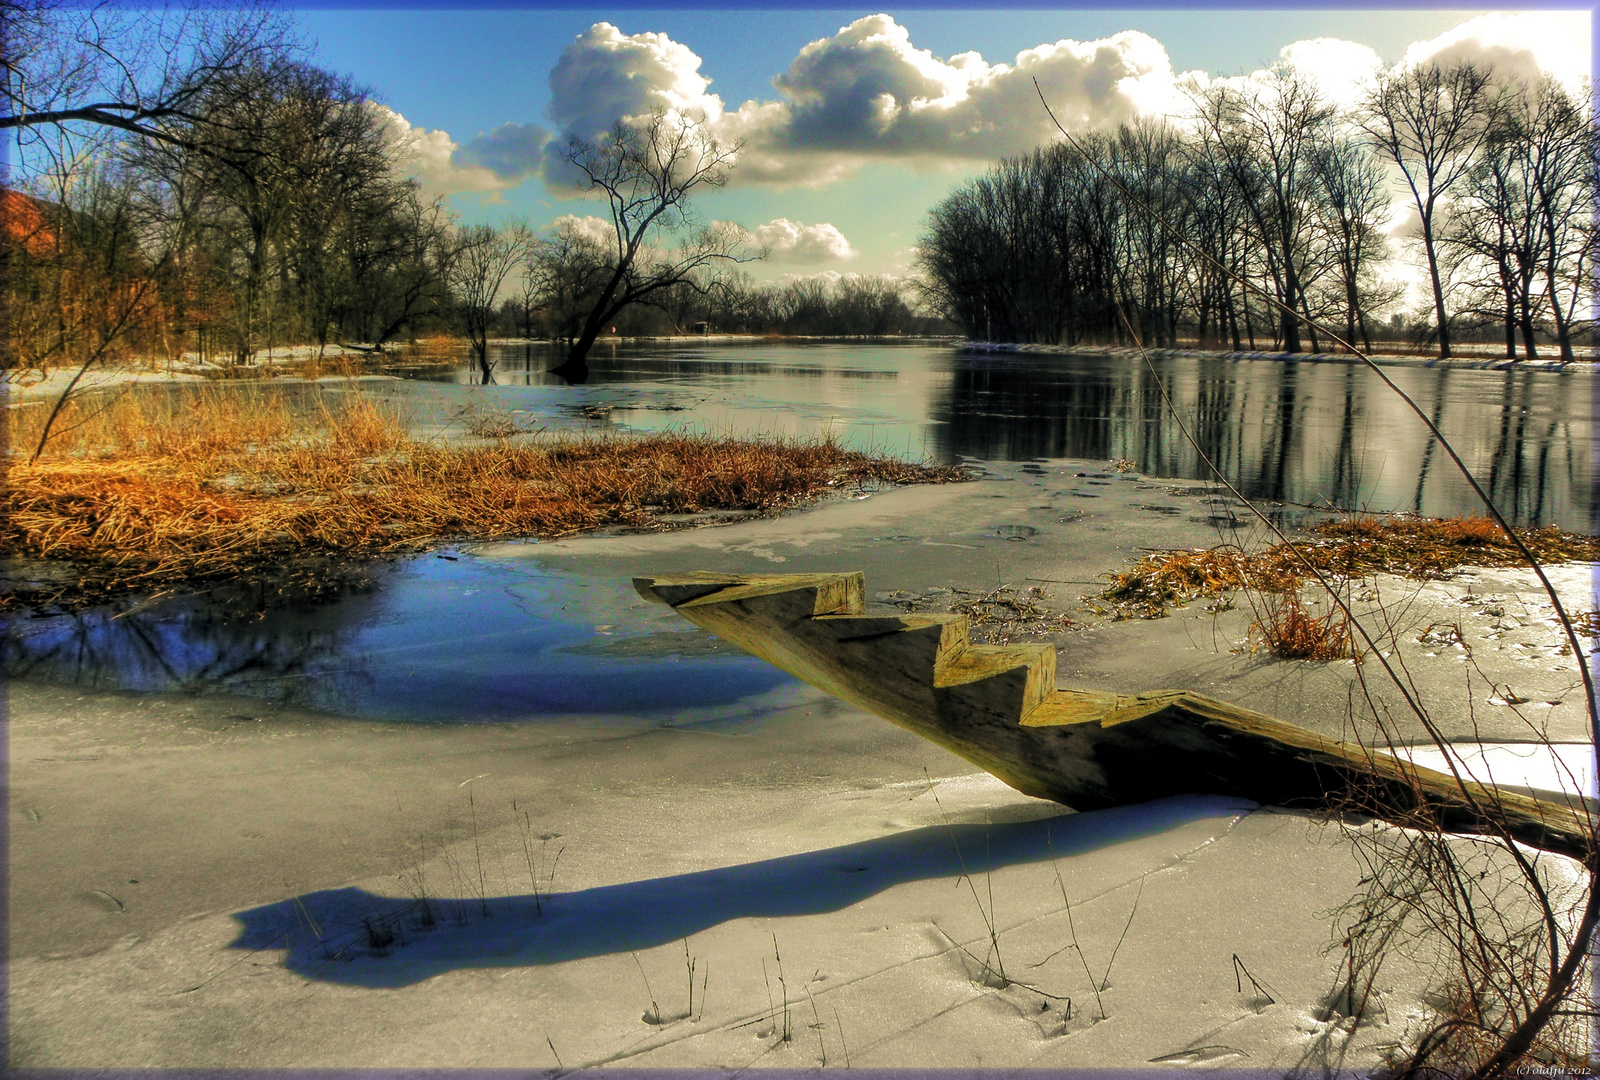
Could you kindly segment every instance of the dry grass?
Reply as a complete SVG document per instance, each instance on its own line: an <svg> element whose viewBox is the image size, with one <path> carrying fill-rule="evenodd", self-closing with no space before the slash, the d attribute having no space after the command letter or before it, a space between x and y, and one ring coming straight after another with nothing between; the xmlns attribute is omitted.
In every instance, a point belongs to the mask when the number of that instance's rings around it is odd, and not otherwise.
<svg viewBox="0 0 1600 1080"><path fill-rule="evenodd" d="M1057 634L1078 628L1078 624L1065 614L1052 610L1040 603L1050 595L1039 587L1014 588L1008 585L1004 585L986 593L956 590L962 598L949 607L950 611L968 616L974 643L1007 644L1015 638Z"/></svg>
<svg viewBox="0 0 1600 1080"><path fill-rule="evenodd" d="M1260 637L1264 645L1276 655L1289 659L1328 661L1358 657L1350 622L1340 609L1331 604L1327 612L1319 616L1308 611L1298 589L1261 597L1250 632Z"/></svg>
<svg viewBox="0 0 1600 1080"><path fill-rule="evenodd" d="M830 441L741 440L680 435L503 442L494 446L456 446L410 439L395 414L355 394L339 407L293 410L282 395L248 385L163 394L124 394L109 403L70 403L39 463L25 465L43 415L14 415L3 538L9 553L72 565L77 583L50 594L56 603L85 602L122 591L243 575L296 556L409 551L447 540L564 536L605 526L660 528L660 516L725 508L772 512L852 484L944 482L963 478L958 469L925 467L846 451ZM34 602L16 584L2 602Z"/></svg>
<svg viewBox="0 0 1600 1080"><path fill-rule="evenodd" d="M1114 574L1099 599L1110 603L1100 611L1116 618L1161 618L1174 606L1201 597L1245 591L1255 611L1249 633L1277 655L1296 659L1329 660L1359 657L1347 618L1333 606L1323 616L1307 612L1300 592L1312 575L1286 544L1280 544L1254 553L1232 546L1205 550L1153 552L1125 572ZM1474 517L1461 519L1359 518L1316 526L1298 546L1310 562L1336 585L1361 577L1383 573L1422 579L1444 579L1463 566L1511 566L1523 564L1520 554L1490 519ZM1600 561L1600 539L1550 528L1518 530L1518 535L1544 564L1568 561Z"/></svg>
<svg viewBox="0 0 1600 1080"><path fill-rule="evenodd" d="M1463 566L1520 566L1521 556L1495 524L1487 518L1473 517L1456 519L1358 518L1316 526L1298 548L1325 575L1344 580L1382 572L1421 579L1444 579ZM1161 617L1170 606L1204 596L1248 587L1278 596L1298 589L1308 577L1304 564L1282 543L1255 553L1229 547L1195 551L1156 552L1146 556L1129 570L1112 576L1110 585L1101 595L1121 617ZM1518 530L1518 535L1542 562L1600 561L1600 538L1564 532L1554 527Z"/></svg>

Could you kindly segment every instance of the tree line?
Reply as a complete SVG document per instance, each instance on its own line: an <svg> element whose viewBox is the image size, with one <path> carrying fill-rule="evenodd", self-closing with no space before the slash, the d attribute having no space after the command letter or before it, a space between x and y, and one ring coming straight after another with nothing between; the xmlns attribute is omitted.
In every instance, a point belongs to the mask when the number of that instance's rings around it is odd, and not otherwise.
<svg viewBox="0 0 1600 1080"><path fill-rule="evenodd" d="M294 38L292 23L268 6L128 8L108 0L86 6L30 0L7 6L12 54L0 68L0 129L18 139L20 187L0 188L9 368L34 369L197 353L203 360L245 365L263 350L305 343L380 350L400 338L439 333L464 336L486 373L491 333L536 334L562 342L570 370L579 371L594 339L620 325L632 330L879 334L918 329L904 284L884 277L755 286L739 265L765 256L738 225L698 220L691 197L725 184L740 147L720 143L695 118L664 112L564 148L572 185L604 203L607 217L569 218L542 236L525 225L465 225L403 172L403 137L369 89L309 62Z"/></svg>
<svg viewBox="0 0 1600 1080"><path fill-rule="evenodd" d="M287 344L353 341L379 346L448 309L447 267L457 244L448 212L397 171L385 116L361 86L307 63L267 53L211 77L184 99L181 111L163 113L158 136L106 124L56 153L49 140L35 140L29 191L6 191L8 316L14 366L43 368L111 354L176 356L191 349L208 358L245 363L261 349Z"/></svg>
<svg viewBox="0 0 1600 1080"><path fill-rule="evenodd" d="M1359 108L1343 114L1293 69L1192 91L1189 113L1167 121L1144 119L1066 140L1008 160L955 191L931 212L918 252L927 302L973 338L1032 343L1138 342L1171 347L1183 338L1210 347L1320 351L1331 344L1325 326L1348 342L1370 350L1377 319L1402 297L1388 225L1396 214L1410 218L1415 235L1399 241L1421 267L1432 304L1413 323L1447 357L1460 335L1502 338L1507 356L1537 356L1540 342L1553 343L1562 359L1573 359L1575 342L1587 331L1588 279L1597 242L1594 214L1600 164L1591 112L1552 79L1499 78L1470 62L1417 66L1381 76Z"/></svg>

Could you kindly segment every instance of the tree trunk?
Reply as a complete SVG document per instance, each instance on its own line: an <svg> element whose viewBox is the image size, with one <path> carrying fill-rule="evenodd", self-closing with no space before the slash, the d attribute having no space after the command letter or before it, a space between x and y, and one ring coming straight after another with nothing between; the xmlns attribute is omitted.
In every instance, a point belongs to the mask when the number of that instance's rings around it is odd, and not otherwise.
<svg viewBox="0 0 1600 1080"><path fill-rule="evenodd" d="M1570 318L1562 309L1553 255L1547 255L1546 275L1550 306L1555 324L1557 340L1561 361L1570 362L1574 360L1570 331Z"/></svg>
<svg viewBox="0 0 1600 1080"><path fill-rule="evenodd" d="M1428 212L1422 215L1424 245L1433 293L1438 331L1438 339L1441 359L1447 359L1452 356L1449 337L1449 332L1440 272L1431 225L1431 206Z"/></svg>
<svg viewBox="0 0 1600 1080"><path fill-rule="evenodd" d="M1515 300L1511 290L1507 289L1505 295L1505 314L1504 325L1506 358L1516 360L1516 328L1517 322Z"/></svg>

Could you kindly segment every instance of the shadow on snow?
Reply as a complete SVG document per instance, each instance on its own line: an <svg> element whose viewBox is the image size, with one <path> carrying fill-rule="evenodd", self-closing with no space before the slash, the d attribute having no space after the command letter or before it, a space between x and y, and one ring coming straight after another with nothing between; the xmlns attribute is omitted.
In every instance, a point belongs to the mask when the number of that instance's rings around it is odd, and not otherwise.
<svg viewBox="0 0 1600 1080"><path fill-rule="evenodd" d="M322 890L234 914L244 928L230 947L247 951L286 947L288 968L318 981L375 988L399 987L462 968L545 965L654 947L679 940L733 919L811 915L840 910L896 885L1087 853L1119 843L1158 834L1198 820L1238 815L1256 804L1233 798L1186 795L1138 805L1013 823L928 826L844 846L715 869L563 893L442 900L380 895L356 888Z"/></svg>

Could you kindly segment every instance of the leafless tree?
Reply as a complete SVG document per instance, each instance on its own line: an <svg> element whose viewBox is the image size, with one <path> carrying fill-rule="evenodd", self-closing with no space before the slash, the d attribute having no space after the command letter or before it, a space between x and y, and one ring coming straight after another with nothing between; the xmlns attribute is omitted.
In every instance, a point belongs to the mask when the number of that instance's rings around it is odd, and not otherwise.
<svg viewBox="0 0 1600 1080"><path fill-rule="evenodd" d="M530 243L524 268L524 289L530 304L539 311L545 331L554 340L565 341L570 349L579 335L605 281L609 277L610 263L606 249L575 220L559 221L549 237L536 239Z"/></svg>
<svg viewBox="0 0 1600 1080"><path fill-rule="evenodd" d="M1585 279L1591 258L1590 232L1594 216L1593 127L1586 113L1555 81L1545 78L1531 85L1510 81L1496 97L1486 136L1461 182L1440 238L1449 264L1459 268L1480 297L1479 311L1504 325L1508 357L1515 357L1518 333L1527 357L1537 356L1536 332L1547 317L1562 360L1572 360L1575 314L1591 291Z"/></svg>
<svg viewBox="0 0 1600 1080"><path fill-rule="evenodd" d="M1381 76L1360 114L1364 129L1384 155L1396 165L1419 215L1423 250L1430 277L1441 357L1451 356L1450 326L1439 254L1439 228L1442 205L1469 170L1489 133L1493 111L1493 88L1488 70L1467 62L1448 64L1424 63Z"/></svg>
<svg viewBox="0 0 1600 1080"><path fill-rule="evenodd" d="M1474 299L1473 308L1485 318L1503 322L1506 357L1515 359L1519 333L1527 358L1537 358L1536 324L1541 304L1538 281L1545 235L1528 158L1528 147L1506 126L1499 124L1466 177L1440 236L1441 260L1462 277Z"/></svg>
<svg viewBox="0 0 1600 1080"><path fill-rule="evenodd" d="M446 274L484 382L492 382L492 368L487 355L487 333L494 316L500 292L512 270L525 260L532 237L527 227L519 223L503 228L480 224L462 228Z"/></svg>
<svg viewBox="0 0 1600 1080"><path fill-rule="evenodd" d="M407 185L392 172L390 143L364 88L311 65L278 61L268 66L253 66L211 84L193 104L193 118L172 125L180 141L138 141L131 152L140 169L171 191L190 191L199 202L195 241L209 251L235 302L231 306L231 339L236 360L247 363L261 345L304 335L325 343L331 323L349 294L351 260L339 249L347 231L373 224L356 219L403 211Z"/></svg>
<svg viewBox="0 0 1600 1080"><path fill-rule="evenodd" d="M1200 122L1212 132L1262 250L1267 276L1281 305L1278 311L1282 344L1286 352L1301 352L1300 320L1293 312L1304 311L1315 268L1319 232L1315 212L1315 149L1320 132L1334 112L1309 81L1288 69L1277 69L1269 83L1240 88L1220 83L1196 97Z"/></svg>
<svg viewBox="0 0 1600 1080"><path fill-rule="evenodd" d="M1382 226L1390 205L1383 172L1364 145L1330 131L1314 152L1313 161L1321 197L1320 202L1339 287L1346 342L1355 343L1359 337L1368 352L1372 347L1366 312L1373 297L1372 268L1386 254Z"/></svg>
<svg viewBox="0 0 1600 1080"><path fill-rule="evenodd" d="M67 0L2 0L0 18L5 26L5 47L0 62L0 128L34 132L49 126L68 133L90 128L110 129L199 150L189 125L198 118L202 100L217 85L250 68L266 66L297 49L290 19L269 2L254 0L222 6L191 0L144 5L105 0L85 4ZM50 143L35 140L46 151Z"/></svg>
<svg viewBox="0 0 1600 1080"><path fill-rule="evenodd" d="M344 279L341 299L335 309L342 333L379 351L403 330L443 313L448 296L445 274L451 249L448 213L440 198L426 198L415 182L389 179L376 185L343 221L336 242Z"/></svg>
<svg viewBox="0 0 1600 1080"><path fill-rule="evenodd" d="M1500 110L1511 137L1525 146L1530 159L1530 178L1545 236L1542 265L1548 303L1562 361L1574 360L1572 337L1576 314L1586 297L1594 296L1589 271L1590 246L1587 241L1595 214L1596 191L1592 166L1596 150L1596 134L1590 112L1547 75L1530 88L1517 87L1502 97Z"/></svg>
<svg viewBox="0 0 1600 1080"><path fill-rule="evenodd" d="M619 121L608 133L593 140L571 139L565 155L590 192L607 199L613 233L606 274L561 367L575 374L585 366L587 353L604 326L627 305L647 300L659 291L680 283L703 282L702 272L724 265L762 257L764 252L748 248L745 230L723 222L700 226L688 201L696 191L724 186L740 146L722 146L701 119L659 109L637 124ZM666 237L681 237L676 247L668 248L661 244Z"/></svg>

